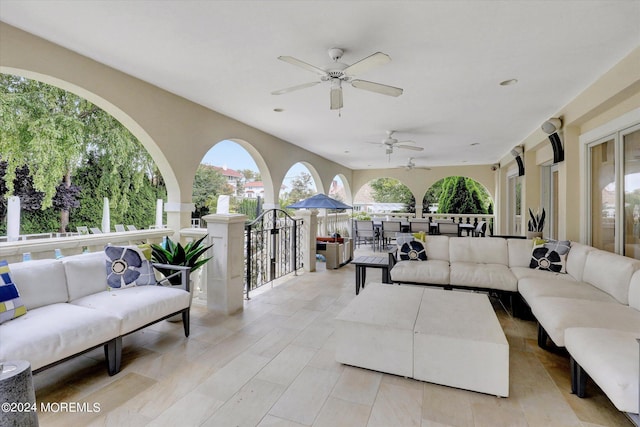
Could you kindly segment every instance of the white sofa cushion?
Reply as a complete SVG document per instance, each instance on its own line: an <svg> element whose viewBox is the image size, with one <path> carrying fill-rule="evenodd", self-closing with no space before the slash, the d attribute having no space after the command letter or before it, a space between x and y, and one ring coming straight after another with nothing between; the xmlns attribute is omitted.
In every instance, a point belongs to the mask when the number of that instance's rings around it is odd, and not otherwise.
<svg viewBox="0 0 640 427"><path fill-rule="evenodd" d="M111 314L121 320L120 335L127 334L168 315L175 313L190 306L190 293L182 289L152 285L148 286L133 287L111 291L104 291L82 297L71 301L72 304Z"/></svg>
<svg viewBox="0 0 640 427"><path fill-rule="evenodd" d="M77 255L62 259L67 279L69 298L71 302L79 298L96 293L103 292L108 288L107 279L105 255L103 251L93 253Z"/></svg>
<svg viewBox="0 0 640 427"><path fill-rule="evenodd" d="M51 304L60 303L64 303L68 301L68 293L64 268L60 260L48 259L50 260L37 260L10 264L9 267L11 276L19 292L22 301L28 310Z"/></svg>
<svg viewBox="0 0 640 427"><path fill-rule="evenodd" d="M636 310L640 310L640 269L632 275L629 286L629 301L628 299L629 306L635 308Z"/></svg>
<svg viewBox="0 0 640 427"><path fill-rule="evenodd" d="M118 336L120 319L107 313L78 306L67 303L56 303L30 310L24 315L9 322L0 325L0 360L28 360L31 364L31 368L35 370L108 341Z"/></svg>
<svg viewBox="0 0 640 427"><path fill-rule="evenodd" d="M556 274L547 272L547 278L541 278L527 277L523 278L518 281L518 290L524 299L528 301L538 297L560 297L617 303L616 299L605 292L587 283L575 281L567 274Z"/></svg>
<svg viewBox="0 0 640 427"><path fill-rule="evenodd" d="M517 290L517 279L505 264L487 264L468 262L452 262L450 265L450 284L456 286L461 286L476 287L516 292ZM470 240L486 240L484 239L467 239Z"/></svg>
<svg viewBox="0 0 640 427"><path fill-rule="evenodd" d="M449 239L449 259L452 264L457 262L470 263L495 264L501 264L506 267L509 263L508 248L506 239L500 238L477 238L453 237Z"/></svg>
<svg viewBox="0 0 640 427"><path fill-rule="evenodd" d="M640 371L638 362L639 358L639 346L636 339L640 337L640 330L636 332L626 332L615 330L595 328L570 328L565 331L565 340L566 348L579 365L583 368L605 393L618 410L633 413L639 413L639 383Z"/></svg>
<svg viewBox="0 0 640 427"><path fill-rule="evenodd" d="M571 243L571 248L567 256L566 265L567 273L578 281L583 281L583 273L588 253L594 249L593 247L574 242Z"/></svg>
<svg viewBox="0 0 640 427"><path fill-rule="evenodd" d="M595 249L588 252L583 274L582 280L595 286L611 295L621 303L627 305L628 301L630 280L634 272L640 268L640 261L601 250Z"/></svg>
<svg viewBox="0 0 640 427"><path fill-rule="evenodd" d="M564 333L566 329L573 327L604 328L630 332L640 331L640 311L616 302L609 302L570 298L554 297L535 297L527 301L537 319L557 346L564 347Z"/></svg>
<svg viewBox="0 0 640 427"><path fill-rule="evenodd" d="M427 261L401 261L397 262L390 272L392 281L406 283L418 283L441 284L445 285L449 284L450 270L448 261L427 259Z"/></svg>
<svg viewBox="0 0 640 427"><path fill-rule="evenodd" d="M511 271L516 277L519 281L525 278L536 278L542 280L564 280L574 282L576 281L572 276L568 274L552 272L538 269L533 269L527 266L528 267L510 267Z"/></svg>
<svg viewBox="0 0 640 427"><path fill-rule="evenodd" d="M533 246L533 241L529 239L507 239L509 262L509 267L513 268L516 267L524 267L529 268Z"/></svg>
<svg viewBox="0 0 640 427"><path fill-rule="evenodd" d="M427 258L430 260L440 260L449 262L449 236L427 235L426 238L425 246L427 254Z"/></svg>

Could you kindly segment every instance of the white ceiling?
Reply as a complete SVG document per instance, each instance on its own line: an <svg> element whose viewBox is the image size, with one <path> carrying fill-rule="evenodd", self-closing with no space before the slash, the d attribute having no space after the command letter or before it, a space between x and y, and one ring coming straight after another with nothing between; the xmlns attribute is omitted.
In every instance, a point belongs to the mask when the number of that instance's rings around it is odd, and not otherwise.
<svg viewBox="0 0 640 427"><path fill-rule="evenodd" d="M413 156L418 166L494 163L640 44L640 1L564 1L240 1L0 0L0 20L49 40L354 169L395 167ZM329 110L329 87L325 84L278 96L270 95L274 90L314 81L317 75L276 59L287 54L322 68L330 62L327 51L331 46L346 49L342 62L351 64L379 50L391 56L392 61L357 77L403 88L405 93L395 99L344 85L344 107L340 113ZM426 149L422 152L396 149L389 162L383 148L365 142L384 140L386 130L397 129L397 139L410 139ZM517 85L499 86L499 81L516 78Z"/></svg>

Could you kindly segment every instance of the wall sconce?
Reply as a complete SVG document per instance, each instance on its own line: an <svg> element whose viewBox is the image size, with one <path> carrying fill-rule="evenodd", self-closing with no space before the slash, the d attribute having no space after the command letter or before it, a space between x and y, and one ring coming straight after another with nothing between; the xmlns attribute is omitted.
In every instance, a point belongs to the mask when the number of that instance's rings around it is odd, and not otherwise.
<svg viewBox="0 0 640 427"><path fill-rule="evenodd" d="M554 158L552 162L556 163L564 161L564 151L560 137L557 132L561 129L562 125L562 121L558 118L551 118L542 124L541 128L545 133L549 134L549 139L552 146Z"/></svg>
<svg viewBox="0 0 640 427"><path fill-rule="evenodd" d="M522 147L523 146L515 146L511 151L511 153L515 159L518 166L518 176L523 176L525 173L523 158L524 151Z"/></svg>

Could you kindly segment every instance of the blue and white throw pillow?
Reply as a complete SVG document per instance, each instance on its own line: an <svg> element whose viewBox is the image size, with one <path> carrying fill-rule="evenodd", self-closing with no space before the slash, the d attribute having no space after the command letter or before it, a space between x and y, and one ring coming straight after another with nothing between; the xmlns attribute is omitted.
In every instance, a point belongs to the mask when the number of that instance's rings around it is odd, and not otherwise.
<svg viewBox="0 0 640 427"><path fill-rule="evenodd" d="M0 324L26 314L27 310L20 298L17 288L13 282L10 273L7 260L2 260L0 263Z"/></svg>
<svg viewBox="0 0 640 427"><path fill-rule="evenodd" d="M141 248L133 246L124 247L120 246L105 246L107 278L107 283L110 289L118 289L136 286L152 285L156 283L152 265Z"/></svg>
<svg viewBox="0 0 640 427"><path fill-rule="evenodd" d="M417 240L413 240L402 244L399 249L399 256L401 260L423 261L427 260L426 250L423 243Z"/></svg>

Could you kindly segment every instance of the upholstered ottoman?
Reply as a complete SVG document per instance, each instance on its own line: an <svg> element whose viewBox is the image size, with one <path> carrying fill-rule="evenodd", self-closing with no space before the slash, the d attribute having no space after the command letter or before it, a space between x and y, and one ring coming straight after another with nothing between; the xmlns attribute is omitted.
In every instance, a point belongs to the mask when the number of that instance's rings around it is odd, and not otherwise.
<svg viewBox="0 0 640 427"><path fill-rule="evenodd" d="M487 295L483 294L425 288L415 326L414 347L414 361L413 378L420 380L505 397L509 395L509 348L508 343L492 307Z"/></svg>
<svg viewBox="0 0 640 427"><path fill-rule="evenodd" d="M360 292L336 318L336 331L337 337L336 360L341 363L407 377L413 377L413 349L414 327L422 297L423 287L402 286L372 283Z"/></svg>

